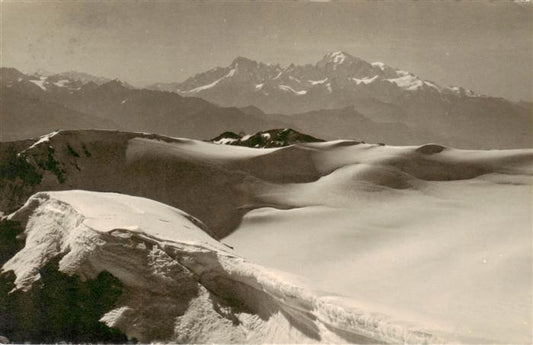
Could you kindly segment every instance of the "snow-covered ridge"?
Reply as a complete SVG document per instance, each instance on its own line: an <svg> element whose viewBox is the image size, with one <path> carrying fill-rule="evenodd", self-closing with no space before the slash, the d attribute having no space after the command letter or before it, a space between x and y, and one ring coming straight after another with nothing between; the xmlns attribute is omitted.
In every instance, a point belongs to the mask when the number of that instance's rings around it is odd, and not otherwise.
<svg viewBox="0 0 533 345"><path fill-rule="evenodd" d="M224 76L216 80L211 83L197 87L191 90L185 91L188 93L196 93L201 91L204 90L212 88L218 84L220 82L225 79L230 78L235 74L236 68L232 69Z"/></svg>
<svg viewBox="0 0 533 345"><path fill-rule="evenodd" d="M46 134L42 136L35 142L25 150L24 151L30 150L39 145L46 142L49 142L51 138L59 133L59 131L53 131L53 132Z"/></svg>
<svg viewBox="0 0 533 345"><path fill-rule="evenodd" d="M4 265L3 271L13 270L16 275L16 287L26 291L40 278L38 270L55 257L60 257L59 270L64 273L78 275L84 279L91 279L104 270L114 275L128 288L116 306L102 317L102 321L143 342L159 341L248 343L253 342L301 343L324 342L334 343L351 342L388 342L433 343L442 341L427 330L355 307L347 308L335 298L317 295L295 277L250 263L243 259L201 230L201 223L181 211L151 200L112 193L102 193L78 191L36 193L22 208L8 217L25 223L25 247ZM154 309L159 317L147 319L144 315L153 315Z"/></svg>

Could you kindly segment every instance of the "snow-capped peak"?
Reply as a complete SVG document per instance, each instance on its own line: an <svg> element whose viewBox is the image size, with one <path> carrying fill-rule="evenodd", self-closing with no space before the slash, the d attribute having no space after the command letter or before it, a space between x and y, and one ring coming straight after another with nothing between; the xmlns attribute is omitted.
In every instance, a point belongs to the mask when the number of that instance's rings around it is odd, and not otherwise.
<svg viewBox="0 0 533 345"><path fill-rule="evenodd" d="M346 60L347 56L347 54L342 51L337 51L329 54L329 56L332 60L332 62L337 64L341 64Z"/></svg>
<svg viewBox="0 0 533 345"><path fill-rule="evenodd" d="M340 64L344 63L347 59L352 59L355 57L341 50L337 51L331 52L324 55L324 60L327 60L335 64Z"/></svg>
<svg viewBox="0 0 533 345"><path fill-rule="evenodd" d="M321 60L316 63L317 68L323 68L330 69L335 71L339 68L344 71L354 69L368 69L372 67L369 63L360 58L339 50L325 54Z"/></svg>
<svg viewBox="0 0 533 345"><path fill-rule="evenodd" d="M323 59L318 63L331 63L335 65L340 65L346 62L348 62L354 60L358 60L355 57L343 51L338 51L330 52L324 55Z"/></svg>
<svg viewBox="0 0 533 345"><path fill-rule="evenodd" d="M199 86L191 90L185 91L188 93L195 93L215 87L218 83L225 79L226 79L230 78L234 76L237 68L238 67L238 63L236 63L234 68L231 69L227 74L220 78L208 84Z"/></svg>

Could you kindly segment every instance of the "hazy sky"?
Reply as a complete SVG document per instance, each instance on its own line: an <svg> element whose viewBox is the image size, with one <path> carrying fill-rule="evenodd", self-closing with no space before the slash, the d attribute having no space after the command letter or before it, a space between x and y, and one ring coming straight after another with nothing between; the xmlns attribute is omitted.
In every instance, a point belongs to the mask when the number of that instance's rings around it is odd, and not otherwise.
<svg viewBox="0 0 533 345"><path fill-rule="evenodd" d="M461 85L480 93L510 98L532 100L533 60L533 13L531 3L506 1L492 2L451 1L447 2L408 1L286 2L231 2L227 1L133 2L118 1L64 2L10 2L4 0L1 5L2 64L29 72L40 68L54 72L77 70L108 77L116 77L140 86L155 82L181 81L194 74L216 66L227 66L237 55L271 63L315 63L328 51L342 50L369 61L380 61L415 73L422 77L444 85Z"/></svg>

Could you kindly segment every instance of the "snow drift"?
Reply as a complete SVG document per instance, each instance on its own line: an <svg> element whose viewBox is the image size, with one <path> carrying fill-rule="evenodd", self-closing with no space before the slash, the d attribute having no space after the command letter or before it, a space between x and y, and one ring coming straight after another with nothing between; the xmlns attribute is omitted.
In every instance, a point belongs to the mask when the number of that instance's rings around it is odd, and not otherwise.
<svg viewBox="0 0 533 345"><path fill-rule="evenodd" d="M426 322L454 334L463 341L477 343L531 343L532 323L532 162L530 150L502 151L464 151L433 145L418 147L385 147L340 142L317 144L322 150L313 156L318 172L335 170L315 181L271 186L263 189L262 200L268 205L282 204L286 207L263 207L248 212L237 230L224 239L247 258L261 264L308 277L315 288L334 292L373 303L372 310Z"/></svg>
<svg viewBox="0 0 533 345"><path fill-rule="evenodd" d="M9 158L20 168L14 176L7 174L0 183L2 211L9 213L23 205L30 196L40 191L81 189L102 192L115 192L152 199L182 210L203 223L198 228L234 247L239 256L263 266L306 277L306 286L313 291L329 291L325 294L313 292L314 299L333 303L338 313L346 313L347 325L351 325L352 309L361 312L361 317L379 314L426 329L428 334L453 341L484 343L530 343L532 318L532 199L533 151L529 149L477 151L456 149L434 144L400 147L341 140L329 142L301 144L272 149L252 149L149 134L102 131L63 131L34 143L29 141L16 143L16 153ZM339 321L326 321L314 301L303 315L285 311L290 329L310 329L308 319L314 317L335 328ZM394 339L354 330L352 326L337 327L334 333L338 336L344 328L351 331L342 339L354 342L353 334L363 335L373 341ZM330 342L328 332L307 332L304 338ZM240 301L251 294L239 292L229 300ZM272 325L263 334L285 334ZM249 314L256 315L255 303L246 302ZM217 263L227 258L215 248ZM139 223L116 226L129 231ZM291 338L276 339L271 342L297 342ZM221 251L238 256L223 245ZM219 327L213 327L203 333L218 332ZM222 280L213 285L226 288ZM348 296L342 300L332 294Z"/></svg>
<svg viewBox="0 0 533 345"><path fill-rule="evenodd" d="M9 216L11 220L20 221L24 226L25 247L3 265L3 271L14 271L16 289L29 291L40 278L39 270L52 260L59 257L59 271L86 279L94 278L103 271L109 272L124 284L125 290L116 305L102 316L101 321L110 327L118 328L129 337L145 342L156 341L198 343L210 342L225 343L274 343L349 342L353 343L400 342L435 342L440 340L434 334L409 324L396 321L386 316L337 303L341 299L316 294L295 278L248 262L224 245L210 237L202 229L202 223L179 210L151 200L112 193L100 193L81 191L37 193L21 209Z"/></svg>

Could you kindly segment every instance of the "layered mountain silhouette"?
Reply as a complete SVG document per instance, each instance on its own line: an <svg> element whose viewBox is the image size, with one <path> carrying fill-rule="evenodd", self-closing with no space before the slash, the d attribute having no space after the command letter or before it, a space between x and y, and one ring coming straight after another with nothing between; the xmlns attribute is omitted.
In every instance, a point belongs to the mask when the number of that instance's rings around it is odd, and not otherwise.
<svg viewBox="0 0 533 345"><path fill-rule="evenodd" d="M3 125L0 129L0 140L4 141L25 139L42 135L54 130L69 129L117 129L129 131L158 133L164 135L202 139L212 138L220 133L227 131L253 133L270 128L291 128L326 139L335 139L339 137L371 141L385 141L392 144L425 143L429 135L422 137L406 126L399 123L379 123L371 120L350 108L316 114L318 120L317 125L309 123L309 113L293 116L266 114L258 107L250 106L240 108L232 107L221 107L197 97L185 97L171 92L142 89L135 89L119 80L111 80L101 83L96 83L100 78L80 73L69 72L65 74L45 76L41 75L28 75L12 68L1 68L0 73L0 105L2 109L0 119ZM343 131L339 132L329 125L338 124ZM383 139L382 134L387 132L391 134ZM330 124L324 127L324 121Z"/></svg>
<svg viewBox="0 0 533 345"><path fill-rule="evenodd" d="M445 144L463 147L494 148L501 147L528 147L532 145L532 123L531 112L524 107L504 99L479 95L472 91L458 86L445 87L421 78L413 73L392 67L380 62L371 63L341 51L326 54L318 63L300 66L292 64L284 68L238 57L228 67L218 67L196 75L180 83L155 84L148 88L175 92L183 95L200 97L224 106L255 106L268 113L296 114L324 109L341 109L351 106L371 121L401 123L408 126L420 134L445 137ZM326 138L331 138L327 133L311 133ZM330 118L328 122L334 126L337 118ZM308 133L308 128L300 128ZM386 142L390 137L382 137Z"/></svg>
<svg viewBox="0 0 533 345"><path fill-rule="evenodd" d="M194 95L227 106L246 106L252 104L269 113L299 113L322 108L341 108L352 104L356 101L367 100L359 107L369 108L369 99L383 102L379 119L386 120L397 119L402 115L393 107L386 109L388 105L399 98L421 94L432 94L450 98L457 97L483 97L470 90L455 86L449 87L442 87L433 82L425 80L410 72L394 68L380 62L371 63L341 51L328 53L314 65L309 64L301 66L292 64L284 68L274 65L258 62L239 56L227 67L218 67L196 75L180 83L160 83L148 86L149 89L169 91L187 95Z"/></svg>
<svg viewBox="0 0 533 345"><path fill-rule="evenodd" d="M0 140L4 141L31 138L57 129L116 128L117 124L110 120L76 110L56 101L62 95L68 97L72 89L82 88L82 84L74 80L63 81L54 83L54 77L43 77L26 75L13 68L1 68L0 75ZM46 79L47 92L43 90Z"/></svg>
<svg viewBox="0 0 533 345"><path fill-rule="evenodd" d="M99 84L95 82L95 78L83 77L86 79L72 78L67 75L41 76L24 74L14 68L1 68L0 73L0 106L2 110L0 117L2 125L0 129L0 140L15 140L38 136L59 129L119 129L131 131L160 133L166 135L207 139L227 130L253 132L268 128L288 127L286 123L246 113L234 107L220 107L202 99L193 97L184 97L174 93L134 88L118 80L112 80Z"/></svg>
<svg viewBox="0 0 533 345"><path fill-rule="evenodd" d="M159 133L163 135L207 139L226 131L252 133L271 128L290 128L326 140L341 138L398 145L418 145L431 142L462 148L482 149L531 147L533 134L531 104L511 102L501 98L482 96L460 87L444 87L408 72L380 63L370 63L341 51L327 54L314 65L299 66L292 64L284 68L239 57L226 67L218 67L190 78L181 83L156 84L144 89L137 89L117 79L112 80L72 71L53 75L29 75L12 68L0 68L0 97L1 115L0 141L15 140L42 135L56 129L118 129L128 131Z"/></svg>
<svg viewBox="0 0 533 345"><path fill-rule="evenodd" d="M252 104L269 113L297 113L324 108L338 108L353 104L355 100L373 98L384 101L391 100L406 92L413 94L423 92L462 96L477 96L472 91L459 88L443 88L432 82L426 81L411 73L393 68L382 63L370 63L346 53L340 51L327 54L314 65L297 66L293 64L283 68L278 65L265 64L242 57L235 58L229 66L222 68L218 67L196 75L180 83L154 84L147 88L176 92L185 95L195 95L223 105L242 106ZM400 114L382 114L383 119L397 118ZM374 97L379 93L379 98Z"/></svg>

